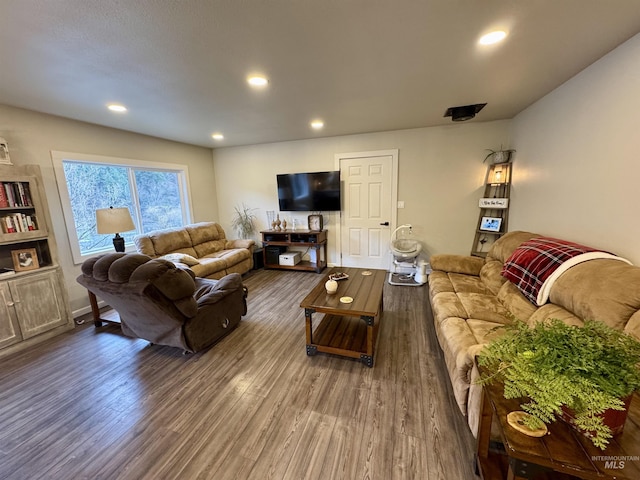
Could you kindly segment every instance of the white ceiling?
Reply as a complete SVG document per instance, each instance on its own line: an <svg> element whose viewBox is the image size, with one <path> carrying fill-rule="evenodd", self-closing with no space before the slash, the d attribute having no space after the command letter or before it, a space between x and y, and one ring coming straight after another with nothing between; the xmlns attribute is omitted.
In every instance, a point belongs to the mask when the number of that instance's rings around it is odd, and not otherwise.
<svg viewBox="0 0 640 480"><path fill-rule="evenodd" d="M103 0L2 0L0 35L0 103L207 147L240 145L450 124L451 119L442 117L447 107L475 103L489 103L472 122L510 118L640 31L640 0ZM478 48L477 37L497 27L509 30L507 41L491 48ZM266 73L271 84L262 91L251 90L244 80L252 72ZM121 102L130 109L126 114L114 114L104 108L108 102ZM320 132L310 131L309 122L319 116L327 126ZM225 134L224 142L215 142L210 135L217 130Z"/></svg>

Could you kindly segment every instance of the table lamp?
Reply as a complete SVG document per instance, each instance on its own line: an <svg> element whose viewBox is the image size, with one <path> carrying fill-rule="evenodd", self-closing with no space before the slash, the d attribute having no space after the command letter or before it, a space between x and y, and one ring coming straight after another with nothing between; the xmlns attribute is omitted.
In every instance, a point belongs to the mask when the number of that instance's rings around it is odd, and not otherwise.
<svg viewBox="0 0 640 480"><path fill-rule="evenodd" d="M133 221L128 208L124 207L120 208L109 207L104 209L97 209L96 214L97 234L108 234L115 233L113 240L114 247L116 252L125 252L125 243L124 238L119 235L119 232L124 232L134 230L135 228Z"/></svg>

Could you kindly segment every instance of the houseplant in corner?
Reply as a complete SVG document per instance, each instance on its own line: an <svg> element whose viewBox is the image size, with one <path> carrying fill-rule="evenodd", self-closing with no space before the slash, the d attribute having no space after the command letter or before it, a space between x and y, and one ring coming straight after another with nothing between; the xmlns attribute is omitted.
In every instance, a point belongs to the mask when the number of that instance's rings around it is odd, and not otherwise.
<svg viewBox="0 0 640 480"><path fill-rule="evenodd" d="M234 207L235 212L232 221L232 226L240 238L245 239L250 239L255 232L255 228L253 222L256 216L253 212L257 209L247 207L243 202L242 207Z"/></svg>
<svg viewBox="0 0 640 480"><path fill-rule="evenodd" d="M569 423L591 439L594 444L602 449L606 447L612 435L621 431L626 415L619 426L609 424L605 417L608 411L623 411L628 406L632 393L640 388L640 343L632 337L596 321L586 321L583 327L570 326L559 320L554 319L531 326L518 321L506 327L506 334L486 346L478 357L478 364L486 369L479 383L489 383L497 380L504 382L504 398L524 398L521 408L528 414L523 421L528 428L535 429L560 417L566 420L569 413Z"/></svg>

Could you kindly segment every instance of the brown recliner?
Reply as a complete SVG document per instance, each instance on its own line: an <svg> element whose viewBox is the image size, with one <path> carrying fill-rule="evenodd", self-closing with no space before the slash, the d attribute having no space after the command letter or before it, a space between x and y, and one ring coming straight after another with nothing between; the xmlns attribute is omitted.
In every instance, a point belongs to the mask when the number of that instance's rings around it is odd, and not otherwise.
<svg viewBox="0 0 640 480"><path fill-rule="evenodd" d="M178 268L169 261L156 259L140 254L110 253L92 258L82 263L82 274L76 279L80 284L102 299L119 313L123 332L128 336L145 339L154 344L173 346L188 352L195 352L205 349L226 335L238 325L242 316L246 314L246 289L243 285L241 276L236 273L230 274L217 281L195 277L189 270Z"/></svg>

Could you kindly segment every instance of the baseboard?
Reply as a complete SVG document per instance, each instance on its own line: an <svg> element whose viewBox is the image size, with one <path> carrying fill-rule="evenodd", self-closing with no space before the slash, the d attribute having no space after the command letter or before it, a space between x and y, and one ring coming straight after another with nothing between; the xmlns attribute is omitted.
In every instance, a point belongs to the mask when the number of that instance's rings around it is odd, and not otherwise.
<svg viewBox="0 0 640 480"><path fill-rule="evenodd" d="M84 315L91 313L91 307L92 306L88 305L86 306L72 311L72 317L75 319ZM98 307L101 308L106 306L105 302L99 299L98 303Z"/></svg>

